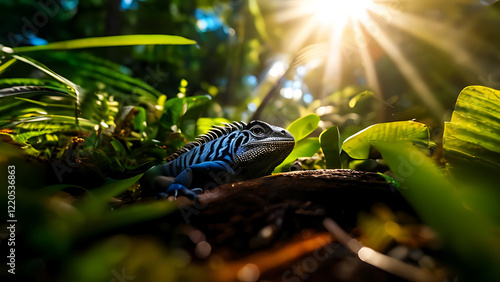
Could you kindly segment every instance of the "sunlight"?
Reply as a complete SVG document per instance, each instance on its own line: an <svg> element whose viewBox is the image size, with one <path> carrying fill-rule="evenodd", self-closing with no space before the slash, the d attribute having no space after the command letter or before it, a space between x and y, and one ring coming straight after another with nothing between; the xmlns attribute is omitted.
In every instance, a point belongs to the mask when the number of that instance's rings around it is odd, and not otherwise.
<svg viewBox="0 0 500 282"><path fill-rule="evenodd" d="M314 99L322 99L350 84L354 83L373 91L378 100L383 102L392 97L398 97L386 89L388 83L381 80L387 74L381 73L378 64L388 58L412 90L413 94L434 118L441 119L444 111L442 99L436 94L430 81L438 84L439 77L430 78L432 74L421 68L419 58L410 55L407 49L414 50L424 48L422 41L438 50L453 55L452 59L465 70L459 74L467 79L472 76L483 78L489 76L481 69L481 65L469 51L469 41L474 42L476 46L492 52L492 47L482 42L472 34L464 38L461 32L453 29L453 25L440 22L427 16L405 10L409 2L398 0L381 1L374 0L286 0L271 7L283 38L281 46L283 54L287 54L286 65L289 69L299 66L305 66L309 70L315 70L314 78L308 77L309 82L316 85L312 94ZM283 87L281 94L284 98L291 99L300 96L298 92L294 94L291 88ZM417 39L422 46L408 48L404 46L404 38ZM284 71L277 72L279 65L273 67L270 77ZM381 118L384 118L383 109L387 104L380 105Z"/></svg>
<svg viewBox="0 0 500 282"><path fill-rule="evenodd" d="M411 58L406 55L392 35L393 28L423 40L446 52L453 50L463 65L479 74L479 69L469 54L457 42L444 35L449 34L449 27L433 23L419 16L411 16L399 10L396 1L354 0L347 1L333 0L288 0L280 3L280 9L275 12L277 24L297 24L295 29L288 34L288 41L285 47L285 53L294 54L293 61L288 66L301 65L307 66L311 69L322 67L322 72L318 78L321 88L317 90L315 97L322 98L338 90L353 76L344 72L359 66L366 84L375 94L381 100L387 99L387 94L382 92L381 85L376 68L376 62L382 52L392 61L423 103L435 117L440 118L443 111L441 103L433 93L424 76L416 66ZM291 98L294 94L286 89L281 92L284 97ZM424 32L430 28L439 34Z"/></svg>
<svg viewBox="0 0 500 282"><path fill-rule="evenodd" d="M320 21L327 25L332 26L344 26L348 22L349 18L361 21L365 19L367 15L366 11L370 6L372 0L352 0L348 1L340 0L315 0L307 3L313 6L316 15Z"/></svg>

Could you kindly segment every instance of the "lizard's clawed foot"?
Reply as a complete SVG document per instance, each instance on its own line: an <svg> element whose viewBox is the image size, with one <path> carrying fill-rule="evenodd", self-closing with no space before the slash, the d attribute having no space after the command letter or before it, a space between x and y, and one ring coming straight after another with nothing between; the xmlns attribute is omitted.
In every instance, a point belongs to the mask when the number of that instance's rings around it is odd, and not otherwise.
<svg viewBox="0 0 500 282"><path fill-rule="evenodd" d="M170 196L174 196L177 200L177 197L181 195L189 198L193 200L197 198L199 194L203 193L203 189L199 188L187 189L189 188L183 187L179 187L176 189L169 189L169 191L165 192L159 193L156 195L156 199L165 199L169 197Z"/></svg>

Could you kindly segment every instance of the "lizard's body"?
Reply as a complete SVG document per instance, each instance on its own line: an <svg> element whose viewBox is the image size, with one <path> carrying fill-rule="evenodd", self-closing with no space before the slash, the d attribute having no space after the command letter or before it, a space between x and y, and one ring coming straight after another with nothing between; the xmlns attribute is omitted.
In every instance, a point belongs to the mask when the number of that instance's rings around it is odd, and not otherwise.
<svg viewBox="0 0 500 282"><path fill-rule="evenodd" d="M156 166L147 171L145 177L166 192L160 196L176 195L180 192L186 195L195 197L197 192L201 192L221 184L261 177L270 174L292 151L295 143L292 135L283 128L273 126L261 121L252 121L248 125L242 122L234 122L223 127L217 126L206 134L201 136L195 141L187 144L167 159L167 163ZM175 177L174 182L163 180L164 177Z"/></svg>

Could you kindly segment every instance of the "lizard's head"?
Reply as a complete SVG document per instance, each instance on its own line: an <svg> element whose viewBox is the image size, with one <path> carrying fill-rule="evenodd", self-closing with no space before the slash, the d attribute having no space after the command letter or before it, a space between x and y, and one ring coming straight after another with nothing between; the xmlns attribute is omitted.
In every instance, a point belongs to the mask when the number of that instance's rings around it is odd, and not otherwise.
<svg viewBox="0 0 500 282"><path fill-rule="evenodd" d="M295 140L292 134L285 129L280 127L270 125L262 121L254 120L249 123L241 132L236 140L233 153L235 163L239 166L245 167L254 172L258 176L270 174L274 169L278 165L290 154L293 149L295 144Z"/></svg>

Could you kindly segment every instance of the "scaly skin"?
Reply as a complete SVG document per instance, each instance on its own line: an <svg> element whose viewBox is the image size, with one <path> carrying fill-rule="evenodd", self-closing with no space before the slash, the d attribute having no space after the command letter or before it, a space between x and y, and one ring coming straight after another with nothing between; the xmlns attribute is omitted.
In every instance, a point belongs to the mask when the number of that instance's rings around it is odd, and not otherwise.
<svg viewBox="0 0 500 282"><path fill-rule="evenodd" d="M176 196L180 193L190 197L195 197L199 193L222 184L256 178L271 174L275 167L281 163L292 151L295 143L294 137L285 129L255 120L247 124L238 122L234 122L223 127L217 126L206 134L199 137L196 141L189 143L167 159L167 163L153 167L145 173L144 179L147 183L166 192L157 195L162 198L172 195Z"/></svg>

